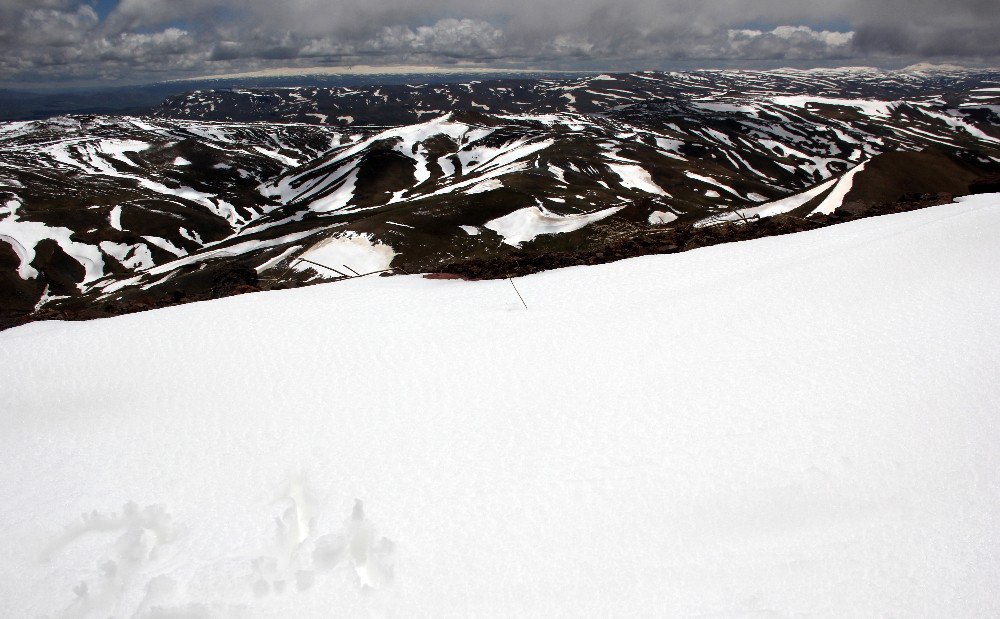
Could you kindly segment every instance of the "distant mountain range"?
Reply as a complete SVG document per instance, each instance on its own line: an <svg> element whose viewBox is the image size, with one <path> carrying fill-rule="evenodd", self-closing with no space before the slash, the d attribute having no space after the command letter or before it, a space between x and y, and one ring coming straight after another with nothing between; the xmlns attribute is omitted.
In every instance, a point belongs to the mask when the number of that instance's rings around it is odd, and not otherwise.
<svg viewBox="0 0 1000 619"><path fill-rule="evenodd" d="M885 72L863 69L614 74L566 79L493 79L449 83L202 89L168 98L142 116L81 115L0 124L0 305L7 325L35 317L93 317L242 292L380 273L417 272L489 277L655 252L677 251L715 242L806 229L847 219L951 201L952 196L1000 189L1000 71Z"/></svg>
<svg viewBox="0 0 1000 619"><path fill-rule="evenodd" d="M40 120L66 114L119 114L148 115L167 97L180 96L191 91L236 88L271 88L310 87L327 88L414 83L431 83L440 84L484 79L481 73L456 71L421 73L411 71L404 73L396 72L338 73L304 73L282 72L196 78L149 84L102 87L86 87L34 89L26 88L0 88L0 121ZM496 72L490 77L538 77L557 74L548 73Z"/></svg>

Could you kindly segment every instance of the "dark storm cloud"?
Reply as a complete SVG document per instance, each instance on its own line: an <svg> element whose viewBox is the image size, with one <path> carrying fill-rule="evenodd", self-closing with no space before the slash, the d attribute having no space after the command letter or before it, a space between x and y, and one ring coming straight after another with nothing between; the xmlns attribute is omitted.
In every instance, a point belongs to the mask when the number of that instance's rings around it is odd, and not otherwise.
<svg viewBox="0 0 1000 619"><path fill-rule="evenodd" d="M984 0L936 1L930 0L883 0L873 3L864 3L865 19L856 25L855 48L859 54L886 55L905 55L934 58L941 57L995 60L1000 57L1000 0Z"/></svg>
<svg viewBox="0 0 1000 619"><path fill-rule="evenodd" d="M901 64L923 60L991 63L1000 58L1000 11L993 0L679 0L337 0L122 0L102 20L90 0L0 0L0 80L138 80L206 73L220 73L274 66L364 64L482 64L501 67L594 68L622 69L668 67L677 62L712 65L751 66L763 63L816 64Z"/></svg>

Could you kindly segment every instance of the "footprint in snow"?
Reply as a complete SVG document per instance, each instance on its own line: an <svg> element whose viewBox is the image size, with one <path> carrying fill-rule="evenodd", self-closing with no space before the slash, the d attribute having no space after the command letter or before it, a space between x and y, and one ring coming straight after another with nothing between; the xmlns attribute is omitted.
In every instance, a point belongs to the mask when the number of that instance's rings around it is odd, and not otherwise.
<svg viewBox="0 0 1000 619"><path fill-rule="evenodd" d="M275 543L271 552L251 560L252 580L251 587L256 597L285 593L291 586L300 591L308 590L315 585L318 574L334 571L343 565L355 573L362 590L378 589L389 585L393 582L395 545L390 539L378 536L373 524L365 516L363 503L357 499L351 514L339 531L318 536L317 519L319 514L316 502L303 476L299 476L286 485L277 502L282 508L280 514L275 517Z"/></svg>
<svg viewBox="0 0 1000 619"><path fill-rule="evenodd" d="M170 516L160 504L140 509L135 503L127 503L120 514L106 514L95 511L82 516L80 520L66 527L63 533L49 544L40 557L43 562L48 562L57 554L84 538L103 535L108 539L105 549L95 560L96 569L91 576L81 581L72 588L73 599L63 614L69 617L81 617L96 612L112 615L122 614L125 596L137 585L145 570L163 558L164 548L176 538L177 532Z"/></svg>

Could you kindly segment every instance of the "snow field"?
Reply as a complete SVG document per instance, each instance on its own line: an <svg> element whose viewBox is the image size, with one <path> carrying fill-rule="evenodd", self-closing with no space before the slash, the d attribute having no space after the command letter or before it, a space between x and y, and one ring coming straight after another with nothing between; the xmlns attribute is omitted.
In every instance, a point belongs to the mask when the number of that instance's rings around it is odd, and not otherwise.
<svg viewBox="0 0 1000 619"><path fill-rule="evenodd" d="M952 205L849 223L800 234L518 278L526 312L506 281L430 281L415 277L368 278L293 290L247 295L86 323L38 323L0 333L4 388L0 392L0 543L0 604L7 616L253 616L655 615L988 616L1000 613L1000 425L1000 290L994 270L1000 254L1000 196L980 196Z"/></svg>

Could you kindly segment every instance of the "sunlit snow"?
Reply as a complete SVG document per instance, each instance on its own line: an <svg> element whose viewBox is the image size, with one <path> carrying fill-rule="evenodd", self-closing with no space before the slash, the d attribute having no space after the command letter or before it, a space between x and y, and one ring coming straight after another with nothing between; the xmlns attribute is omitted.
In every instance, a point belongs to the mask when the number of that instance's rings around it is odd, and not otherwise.
<svg viewBox="0 0 1000 619"><path fill-rule="evenodd" d="M39 322L0 333L0 361L8 379L0 393L0 543L0 599L6 616L164 617L463 616L997 616L996 574L1000 571L1000 436L996 419L1000 397L1000 289L994 268L1000 258L1000 196L979 196L954 204L755 241L543 273L515 280L526 310L507 281L429 281L416 276L359 279L298 289L245 295L84 323Z"/></svg>

